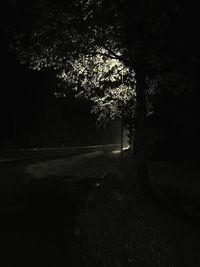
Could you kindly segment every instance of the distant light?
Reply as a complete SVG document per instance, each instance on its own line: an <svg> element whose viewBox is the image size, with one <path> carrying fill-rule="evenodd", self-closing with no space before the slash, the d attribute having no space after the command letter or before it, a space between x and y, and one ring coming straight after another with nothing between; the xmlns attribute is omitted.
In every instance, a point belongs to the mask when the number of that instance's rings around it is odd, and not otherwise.
<svg viewBox="0 0 200 267"><path fill-rule="evenodd" d="M117 150L110 152L113 154L117 154L121 153L121 150ZM123 151L126 150L130 148L130 146L125 146L127 147L123 147Z"/></svg>
<svg viewBox="0 0 200 267"><path fill-rule="evenodd" d="M130 146L125 146L127 147L123 147L123 150L127 150L130 149Z"/></svg>
<svg viewBox="0 0 200 267"><path fill-rule="evenodd" d="M116 151L113 151L110 153L114 154L118 154L122 151L118 150L114 150Z"/></svg>
<svg viewBox="0 0 200 267"><path fill-rule="evenodd" d="M61 92L54 92L54 96L57 98L65 98L66 96L66 94Z"/></svg>

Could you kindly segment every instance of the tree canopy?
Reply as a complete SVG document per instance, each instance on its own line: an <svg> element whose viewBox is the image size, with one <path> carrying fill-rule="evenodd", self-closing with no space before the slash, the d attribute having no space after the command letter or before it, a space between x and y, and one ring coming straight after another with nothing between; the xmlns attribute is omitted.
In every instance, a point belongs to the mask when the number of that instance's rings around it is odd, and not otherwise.
<svg viewBox="0 0 200 267"><path fill-rule="evenodd" d="M151 89L157 89L165 85L175 91L180 90L180 88L188 87L188 83L193 82L192 76L195 66L195 53L197 49L192 50L190 46L192 35L190 26L194 27L195 19L190 9L178 0L165 2L156 0L152 1L126 1L120 0L114 1L110 0L88 1L78 0L74 1L68 0L51 1L41 0L26 2L20 0L17 4L19 17L14 25L15 31L15 49L21 62L28 63L29 67L37 70L47 67L53 68L60 73L64 70L68 70L70 66L70 62L77 60L81 61L85 60L85 64L94 59L97 54L101 54L106 58L115 59L121 62L124 66L133 69L137 74L136 68L142 68L148 77L149 83L152 87ZM192 46L196 48L196 43Z"/></svg>
<svg viewBox="0 0 200 267"><path fill-rule="evenodd" d="M65 69L64 68L58 76L61 80L61 84L65 87L73 88L76 97L83 97L90 100L92 103L92 112L98 115L98 119L97 120L99 124L105 124L112 120L121 118L123 116L134 116L135 112L135 102L136 100L134 71L124 66L123 62L109 55L108 51L99 47L94 55L81 55L73 61L69 61Z"/></svg>
<svg viewBox="0 0 200 267"><path fill-rule="evenodd" d="M188 87L188 83L191 82L196 65L195 54L197 50L196 42L192 45L196 35L195 28L195 12L182 2L178 0L161 1L157 0L150 1L146 0L100 0L96 1L92 0L57 0L43 0L31 1L27 3L22 1L19 14L25 14L15 30L15 50L21 62L26 63L33 69L54 68L59 77L77 91L76 95L82 95L92 100L95 105L93 111L97 113L102 111L100 118L107 116L112 118L113 114L119 114L120 104L131 106L131 111L136 109L138 136L138 155L139 169L143 177L147 177L145 149L145 133L147 110L146 96L149 88L153 91L166 87L173 91L178 92Z"/></svg>
<svg viewBox="0 0 200 267"><path fill-rule="evenodd" d="M29 25L26 31L20 32L16 37L16 48L18 56L22 63L28 63L30 68L38 70L48 67L55 69L59 78L61 84L73 89L76 96L83 96L92 101L93 105L92 112L98 114L98 122L101 124L122 116L122 109L124 116L127 109L127 114L133 114L135 107L135 88L134 69L125 65L125 48L122 48L122 43L119 37L119 31L116 31L116 20L114 14L117 15L116 11L112 11L113 16L111 16L108 6L109 2L99 1L68 1L67 4L62 1L51 1L50 4L45 1L37 1L32 12L27 7L27 12L31 12L33 20L29 20ZM102 20L102 15L106 21L107 25Z"/></svg>
<svg viewBox="0 0 200 267"><path fill-rule="evenodd" d="M94 55L99 47L103 48L108 52L107 56L116 58L120 60L126 65L130 65L135 67L146 59L146 68L150 78L158 74L177 71L177 67L182 67L180 71L184 72L184 67L194 65L198 45L195 39L195 32L197 29L197 15L194 11L193 2L188 6L178 0L165 2L157 0L152 1L134 0L136 1L120 0L114 1L110 0L88 1L85 0L67 1L60 0L56 1L39 0L26 2L22 0L17 2L18 12L19 16L14 24L15 33L17 30L15 47L22 62L27 62L31 68L38 69L45 67L53 67L56 69L62 68L70 60L80 56L81 54L86 55L90 54Z"/></svg>

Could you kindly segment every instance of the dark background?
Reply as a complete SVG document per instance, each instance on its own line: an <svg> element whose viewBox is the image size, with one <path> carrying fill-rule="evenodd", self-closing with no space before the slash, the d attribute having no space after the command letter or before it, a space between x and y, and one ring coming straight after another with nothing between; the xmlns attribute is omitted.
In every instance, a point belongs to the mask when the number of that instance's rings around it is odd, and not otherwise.
<svg viewBox="0 0 200 267"><path fill-rule="evenodd" d="M28 66L20 64L15 55L10 49L10 45L12 41L9 31L9 25L16 19L14 11L15 1L1 2L1 29L0 56L1 60L0 77L0 149L14 148L37 147L91 145L107 143L115 143L119 141L118 133L113 136L113 131L118 130L118 126L112 126L107 128L107 134L103 134L105 129L97 128L94 116L90 114L90 106L88 102L73 97L72 93L68 93L65 98L56 98L54 93L59 91L54 71L49 70L39 71L28 70Z"/></svg>
<svg viewBox="0 0 200 267"><path fill-rule="evenodd" d="M95 142L93 134L95 130L95 119L90 115L88 103L74 99L72 95L69 95L65 98L56 98L54 95L57 89L56 79L54 73L49 70L40 72L29 70L26 65L21 65L9 49L9 40L5 32L1 44L1 74L0 107L1 138L0 143L1 147L17 147L38 146L73 145L80 145Z"/></svg>

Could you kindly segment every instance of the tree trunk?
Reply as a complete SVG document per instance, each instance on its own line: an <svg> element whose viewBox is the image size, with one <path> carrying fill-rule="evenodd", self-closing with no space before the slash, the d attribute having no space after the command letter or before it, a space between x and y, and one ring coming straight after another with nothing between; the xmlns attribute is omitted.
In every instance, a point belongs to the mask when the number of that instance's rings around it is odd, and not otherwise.
<svg viewBox="0 0 200 267"><path fill-rule="evenodd" d="M121 154L121 161L123 158L123 116L121 119L121 133L120 134L121 142L120 146L121 145L120 149L121 151L120 150Z"/></svg>
<svg viewBox="0 0 200 267"><path fill-rule="evenodd" d="M147 163L146 150L146 93L145 95L147 83L146 82L146 73L144 69L140 68L136 69L136 86L137 108L137 176L138 182L146 193L149 191L149 180Z"/></svg>
<svg viewBox="0 0 200 267"><path fill-rule="evenodd" d="M133 134L133 122L130 122L129 126L128 127L128 134L129 140L130 152L133 156L133 149L134 151L133 145L134 147L134 143L133 139L134 141Z"/></svg>

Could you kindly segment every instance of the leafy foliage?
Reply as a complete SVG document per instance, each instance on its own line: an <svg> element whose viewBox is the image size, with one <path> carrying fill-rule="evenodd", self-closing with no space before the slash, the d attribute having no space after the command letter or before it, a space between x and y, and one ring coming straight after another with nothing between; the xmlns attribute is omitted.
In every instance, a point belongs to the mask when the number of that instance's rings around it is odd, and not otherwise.
<svg viewBox="0 0 200 267"><path fill-rule="evenodd" d="M161 72L173 79L172 74L168 75L169 71L164 67L175 56L170 54L171 50L171 41L169 37L173 32L174 22L177 28L177 22L182 15L182 5L177 1L169 1L169 3L161 3L160 1L154 0L151 4L147 1L99 0L100 1L86 0L66 1L62 0L56 1L38 0L25 3L21 0L21 6L25 19L22 25L15 26L16 37L15 48L21 62L28 63L30 68L39 70L47 67L53 68L59 72L59 76L64 78L66 83L67 78L71 79L70 86L77 89L81 95L91 98L93 94L97 93L98 98L100 90L102 94L102 86L109 88L111 76L115 76L120 74L124 68L128 68L130 72L129 77L134 73L133 69L144 60L146 65L146 72L152 81L153 89L158 83L158 76L165 80ZM115 79L115 89L120 86L119 79ZM111 59L118 61L116 64L111 64ZM95 90L99 85L99 90ZM110 63L112 67L108 66Z"/></svg>
<svg viewBox="0 0 200 267"><path fill-rule="evenodd" d="M125 116L134 116L135 110L135 103L136 99L135 90L135 78L134 80L135 73L127 67L118 59L109 56L109 52L102 48L98 48L95 54L81 55L79 58L69 62L68 68L64 69L58 76L61 80L62 85L69 87L73 89L77 97L83 97L88 99L93 103L92 112L98 115L97 123L101 124L105 124L111 120Z"/></svg>
<svg viewBox="0 0 200 267"><path fill-rule="evenodd" d="M84 97L92 101L92 112L97 114L97 123L104 124L113 119L122 117L122 114L128 116L133 116L135 109L135 73L132 67L126 65L124 60L126 51L123 47L119 36L120 32L116 30L115 10L110 8L109 2L105 1L67 1L67 4L61 0L57 2L52 1L38 0L33 6L33 10L27 9L31 15L32 19L27 26L27 31L20 32L16 36L15 48L19 58L22 63L28 63L31 69L39 70L43 68L53 68L57 71L57 75L60 79L60 85L72 89L77 97ZM101 19L104 16L105 21ZM109 23L106 26L105 22Z"/></svg>

